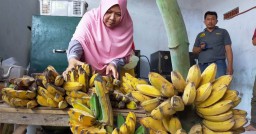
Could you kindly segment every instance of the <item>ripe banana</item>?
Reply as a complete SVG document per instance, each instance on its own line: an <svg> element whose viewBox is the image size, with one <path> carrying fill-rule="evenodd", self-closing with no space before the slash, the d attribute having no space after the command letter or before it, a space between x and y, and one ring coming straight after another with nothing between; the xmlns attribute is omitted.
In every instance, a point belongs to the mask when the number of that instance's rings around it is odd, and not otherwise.
<svg viewBox="0 0 256 134"><path fill-rule="evenodd" d="M26 90L14 90L13 88L9 88L7 87L2 89L2 93L7 95L13 98L28 99L34 99L36 97L36 93L34 91Z"/></svg>
<svg viewBox="0 0 256 134"><path fill-rule="evenodd" d="M160 90L154 87L154 86L144 84L141 84L137 85L137 90L141 92L142 94L147 95L153 97L160 97L161 95L161 94Z"/></svg>
<svg viewBox="0 0 256 134"><path fill-rule="evenodd" d="M20 87L28 87L36 80L32 77L26 76L25 78L24 76L21 78L16 78L14 81L15 85L19 86Z"/></svg>
<svg viewBox="0 0 256 134"><path fill-rule="evenodd" d="M181 129L177 130L175 134L187 134L185 130L184 129ZM200 134L199 132L198 134ZM196 134L197 134L197 133L196 132Z"/></svg>
<svg viewBox="0 0 256 134"><path fill-rule="evenodd" d="M128 131L130 134L134 134L135 130L135 128L136 122L133 120L134 119L130 117L130 118L127 119L126 117L126 122L125 122L127 126Z"/></svg>
<svg viewBox="0 0 256 134"><path fill-rule="evenodd" d="M211 106L204 108L197 108L197 112L198 112L203 115L216 115L221 114L226 112L233 106L233 102L230 100L225 100L218 102Z"/></svg>
<svg viewBox="0 0 256 134"><path fill-rule="evenodd" d="M232 90L228 89L222 99L223 100L234 100L238 97L239 93L238 91L234 90Z"/></svg>
<svg viewBox="0 0 256 134"><path fill-rule="evenodd" d="M120 132L119 128L115 128L112 132L112 134L119 134Z"/></svg>
<svg viewBox="0 0 256 134"><path fill-rule="evenodd" d="M62 88L54 85L50 83L47 83L46 85L46 89L49 93L54 94L60 94L62 96L66 95L65 94L65 89Z"/></svg>
<svg viewBox="0 0 256 134"><path fill-rule="evenodd" d="M236 97L234 101L233 99L233 104L232 108L234 108L239 105L241 101L241 97Z"/></svg>
<svg viewBox="0 0 256 134"><path fill-rule="evenodd" d="M194 83L196 88L198 87L201 79L201 73L200 69L198 65L194 65L191 67L190 68L188 72L188 74L186 80L187 84L189 82L193 82Z"/></svg>
<svg viewBox="0 0 256 134"><path fill-rule="evenodd" d="M137 105L135 101L130 101L130 102L126 104L126 108L133 110L137 109Z"/></svg>
<svg viewBox="0 0 256 134"><path fill-rule="evenodd" d="M173 134L175 134L177 130L182 129L181 123L179 119L176 117L172 117L169 122L169 132Z"/></svg>
<svg viewBox="0 0 256 134"><path fill-rule="evenodd" d="M247 118L242 115L235 115L234 117L235 123L233 127L232 126L232 130L235 130L244 126L248 121L249 120L245 119Z"/></svg>
<svg viewBox="0 0 256 134"><path fill-rule="evenodd" d="M81 66L85 71L88 76L91 77L92 73L92 69L90 65L88 64L82 64L82 66Z"/></svg>
<svg viewBox="0 0 256 134"><path fill-rule="evenodd" d="M168 132L160 130L156 130L150 129L149 132L149 134L168 134Z"/></svg>
<svg viewBox="0 0 256 134"><path fill-rule="evenodd" d="M203 132L201 124L198 123L198 124L193 125L190 130L188 134L203 134Z"/></svg>
<svg viewBox="0 0 256 134"><path fill-rule="evenodd" d="M203 125L203 134L232 134L234 133L230 131L222 132L218 132L210 130L210 129Z"/></svg>
<svg viewBox="0 0 256 134"><path fill-rule="evenodd" d="M64 100L63 100L58 103L58 107L59 109L63 109L68 107L68 103Z"/></svg>
<svg viewBox="0 0 256 134"><path fill-rule="evenodd" d="M206 127L214 131L219 132L223 132L228 131L234 126L235 122L233 118L230 119L222 122L217 122L209 121L204 119L202 122Z"/></svg>
<svg viewBox="0 0 256 134"><path fill-rule="evenodd" d="M150 80L151 85L157 89L158 89L158 91L162 92L162 95L166 97L171 97L175 94L174 87L172 84L173 83L171 83L162 76L159 74L154 72L150 72L148 76L149 78L149 82ZM158 96L154 96L152 97L156 97ZM137 88L138 90L138 85Z"/></svg>
<svg viewBox="0 0 256 134"><path fill-rule="evenodd" d="M128 118L132 118L136 124L136 114L134 112L130 112L127 114L126 121Z"/></svg>
<svg viewBox="0 0 256 134"><path fill-rule="evenodd" d="M81 91L67 91L66 94L71 97L76 98L89 97L89 95Z"/></svg>
<svg viewBox="0 0 256 134"><path fill-rule="evenodd" d="M155 130L159 130L166 131L166 130L163 125L161 120L156 120L151 117L145 117L140 119L140 124L141 124L147 128Z"/></svg>
<svg viewBox="0 0 256 134"><path fill-rule="evenodd" d="M247 116L247 112L245 110L237 109L232 109L233 114L236 115L241 115L245 117Z"/></svg>
<svg viewBox="0 0 256 134"><path fill-rule="evenodd" d="M220 85L215 89L213 89L210 95L206 100L202 102L198 105L196 106L199 107L206 107L210 106L218 101L223 97L227 90L227 85Z"/></svg>
<svg viewBox="0 0 256 134"><path fill-rule="evenodd" d="M79 102L75 101L72 103L73 108L81 110L86 112L92 115L94 115L94 114L90 108L89 108L85 105Z"/></svg>
<svg viewBox="0 0 256 134"><path fill-rule="evenodd" d="M82 84L78 82L71 82L67 81L69 82L65 82L63 86L63 88L67 91L73 91L76 90L74 91L81 90L83 88L83 84Z"/></svg>
<svg viewBox="0 0 256 134"><path fill-rule="evenodd" d="M47 107L48 106L49 106L47 102L47 99L40 95L37 95L37 101L39 105Z"/></svg>
<svg viewBox="0 0 256 134"><path fill-rule="evenodd" d="M185 107L182 99L180 96L176 96L176 95L172 97L170 103L171 103L171 107L176 111L183 111Z"/></svg>
<svg viewBox="0 0 256 134"><path fill-rule="evenodd" d="M171 99L168 99L166 100L160 104L157 108L159 108L161 113L164 117L167 117L176 113L175 109L171 103Z"/></svg>
<svg viewBox="0 0 256 134"><path fill-rule="evenodd" d="M55 85L60 87L61 86L64 84L64 77L62 75L58 75L55 79L54 84Z"/></svg>
<svg viewBox="0 0 256 134"><path fill-rule="evenodd" d="M38 104L36 100L32 100L27 103L27 108L29 109L36 108L34 107L38 106Z"/></svg>
<svg viewBox="0 0 256 134"><path fill-rule="evenodd" d="M188 82L188 83L185 88L182 96L182 99L185 105L190 105L194 103L196 96L196 89L194 83Z"/></svg>
<svg viewBox="0 0 256 134"><path fill-rule="evenodd" d="M160 102L160 98L155 98L153 99L147 100L141 103L141 105L145 111L150 112L158 106Z"/></svg>
<svg viewBox="0 0 256 134"><path fill-rule="evenodd" d="M78 69L78 82L82 84L83 86L83 88L81 89L83 92L87 92L87 91L89 80L88 76L84 69L81 67L79 68Z"/></svg>
<svg viewBox="0 0 256 134"><path fill-rule="evenodd" d="M213 85L213 89L214 89L220 85L220 84L224 84L228 86L228 89L230 85L233 77L231 76L233 75L224 75L222 76L221 76L214 81L212 87Z"/></svg>
<svg viewBox="0 0 256 134"><path fill-rule="evenodd" d="M119 133L120 134L128 134L129 132L128 127L127 129L127 124L125 123L123 124L122 124L119 130L120 130Z"/></svg>
<svg viewBox="0 0 256 134"><path fill-rule="evenodd" d="M141 91L133 91L130 93L132 97L141 102L141 103L147 100L149 100L153 98L151 97L150 97L141 93L139 92Z"/></svg>
<svg viewBox="0 0 256 134"><path fill-rule="evenodd" d="M177 71L172 71L171 74L171 79L173 84L175 88L178 92L183 92L185 88L186 84L186 82L182 75Z"/></svg>
<svg viewBox="0 0 256 134"><path fill-rule="evenodd" d="M169 123L171 116L166 116L166 117L162 119L162 123L165 129L169 132L170 132L169 127Z"/></svg>
<svg viewBox="0 0 256 134"><path fill-rule="evenodd" d="M206 119L206 120L218 122L225 121L232 118L233 117L233 113L231 110L222 114L214 115L202 115L202 118Z"/></svg>
<svg viewBox="0 0 256 134"><path fill-rule="evenodd" d="M90 88L94 86L94 81L96 77L98 74L98 73L94 74L93 74L89 81L89 86Z"/></svg>
<svg viewBox="0 0 256 134"><path fill-rule="evenodd" d="M202 85L197 89L196 98L197 103L199 103L205 101L210 95L212 91L212 84L211 83L207 83L203 85Z"/></svg>
<svg viewBox="0 0 256 134"><path fill-rule="evenodd" d="M161 112L159 107L158 107L154 109L153 109L150 114L151 116L152 117L157 120L162 120L160 119L164 118L164 116Z"/></svg>
<svg viewBox="0 0 256 134"><path fill-rule="evenodd" d="M69 109L68 113L71 120L74 120L78 122L84 126L89 127L94 125L96 121L95 117L88 113L84 111L77 109L72 108L70 109Z"/></svg>
<svg viewBox="0 0 256 134"><path fill-rule="evenodd" d="M213 63L208 66L206 68L201 75L201 79L200 84L201 85L205 84L209 82L213 82L215 79L215 78L217 71L217 65L214 63Z"/></svg>

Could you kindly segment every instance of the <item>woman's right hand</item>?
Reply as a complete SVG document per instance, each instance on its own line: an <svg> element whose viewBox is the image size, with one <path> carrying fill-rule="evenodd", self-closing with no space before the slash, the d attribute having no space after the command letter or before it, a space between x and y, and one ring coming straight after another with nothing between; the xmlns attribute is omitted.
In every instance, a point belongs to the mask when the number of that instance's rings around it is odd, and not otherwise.
<svg viewBox="0 0 256 134"><path fill-rule="evenodd" d="M84 64L84 63L74 58L70 58L68 62L68 66L67 69L62 73L64 74L62 74L65 79L66 79L66 76L69 71L71 71L71 69L77 67L75 66L80 65Z"/></svg>

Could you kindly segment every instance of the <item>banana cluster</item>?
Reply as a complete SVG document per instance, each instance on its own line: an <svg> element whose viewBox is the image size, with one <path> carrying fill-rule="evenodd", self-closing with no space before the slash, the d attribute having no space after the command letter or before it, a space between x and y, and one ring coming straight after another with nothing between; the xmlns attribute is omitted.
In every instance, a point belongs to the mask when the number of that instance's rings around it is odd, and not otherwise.
<svg viewBox="0 0 256 134"><path fill-rule="evenodd" d="M119 128L115 128L112 132L112 134L134 134L136 126L136 117L135 113L131 112L130 111L127 115L125 120L121 123Z"/></svg>
<svg viewBox="0 0 256 134"><path fill-rule="evenodd" d="M113 90L115 91L111 92L110 97L111 104L113 108L124 109L126 108L134 110L137 109L137 103L136 103L137 101L133 99L130 95L126 94L125 96L122 92L119 91L121 90Z"/></svg>
<svg viewBox="0 0 256 134"><path fill-rule="evenodd" d="M35 83L35 79L31 77L27 76L25 76L21 78L14 78L9 81L9 86L7 87L2 89L1 91L3 95L2 94L2 99L9 105L13 107L25 107L29 109L36 107L38 104L36 100L36 95L37 95L35 87L34 89Z"/></svg>
<svg viewBox="0 0 256 134"><path fill-rule="evenodd" d="M158 73L152 72L149 73L149 80L150 84L137 84L135 89L131 93L132 97L139 101L144 110L149 113L150 117L146 117L141 119L140 123L150 130L153 133L163 133L167 132L172 133L185 133L181 123L176 115L176 113L184 110L186 106L191 105L193 106L196 112L202 119L202 123L191 128L190 132L197 130L203 132L208 130L214 133L221 133L242 131L245 124L247 123L246 114L237 114L242 112L233 112L236 111L243 111L238 109L234 110L235 107L241 102L241 98L236 90L231 90L230 86L232 79L232 75L224 75L216 79L217 65L214 63L208 66L202 73L197 65L194 65L190 68L186 79L177 71L171 71L171 78L172 82L170 82ZM159 124L161 125L154 125Z"/></svg>

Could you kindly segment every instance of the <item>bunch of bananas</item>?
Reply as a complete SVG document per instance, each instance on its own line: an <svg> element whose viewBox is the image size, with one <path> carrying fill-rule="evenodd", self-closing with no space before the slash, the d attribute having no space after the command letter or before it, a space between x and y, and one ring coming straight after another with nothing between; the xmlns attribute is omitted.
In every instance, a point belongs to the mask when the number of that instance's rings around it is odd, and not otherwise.
<svg viewBox="0 0 256 134"><path fill-rule="evenodd" d="M214 133L221 133L242 131L244 126L247 122L245 111L237 109L233 109L241 102L241 97L239 97L238 92L229 88L232 80L232 75L224 75L216 79L215 78L217 70L217 66L213 63L206 68L202 73L197 65L194 65L190 68L186 79L185 80L178 71L171 71L171 77L172 83L167 80L158 73L150 72L149 77L150 84L137 84L135 89L130 93L134 98L139 101L142 107L151 116L140 119L140 123L153 132L158 133L184 133L181 122L177 116L177 112L183 111L187 105L191 105L202 120L202 123L192 127L190 131L192 132L200 130L202 132L207 131L211 131ZM242 113L244 114L237 114Z"/></svg>
<svg viewBox="0 0 256 134"><path fill-rule="evenodd" d="M70 119L70 124L71 130L74 134L89 133L94 133L107 134L107 129L110 133L111 132L111 128L113 128L113 114L111 105L109 97L109 93L107 89L106 88L106 83L101 75L97 75L94 79L95 93L92 93L92 94L89 100L89 106L80 102L76 100L75 99L72 103L73 108L68 111L68 112Z"/></svg>
<svg viewBox="0 0 256 134"><path fill-rule="evenodd" d="M124 95L121 91L120 93L120 90L113 90L115 91L111 92L110 97L111 104L113 108L124 109L126 108L134 110L137 109L137 103L136 103L137 101L133 99L133 98L128 95Z"/></svg>
<svg viewBox="0 0 256 134"><path fill-rule="evenodd" d="M126 119L121 122L120 125L121 126L119 126L113 130L112 134L133 134L135 133L136 123L136 117L135 113L131 112L129 112L126 117Z"/></svg>
<svg viewBox="0 0 256 134"><path fill-rule="evenodd" d="M30 109L36 107L38 104L36 100L35 101L36 95L36 90L33 88L35 84L35 82L34 78L26 76L25 76L21 78L14 78L9 81L9 84L11 84L7 87L2 89L2 91L1 91L3 95L2 98L7 104L13 107L26 107Z"/></svg>

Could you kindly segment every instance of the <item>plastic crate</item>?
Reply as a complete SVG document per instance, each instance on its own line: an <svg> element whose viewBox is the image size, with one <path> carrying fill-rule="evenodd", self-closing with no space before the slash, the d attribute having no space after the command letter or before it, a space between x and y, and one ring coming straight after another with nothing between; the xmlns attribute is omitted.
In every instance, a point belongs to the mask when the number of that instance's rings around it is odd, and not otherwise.
<svg viewBox="0 0 256 134"><path fill-rule="evenodd" d="M88 5L84 0L39 0L40 4L40 15L44 15L59 16L71 16L82 17L85 12L86 12Z"/></svg>

